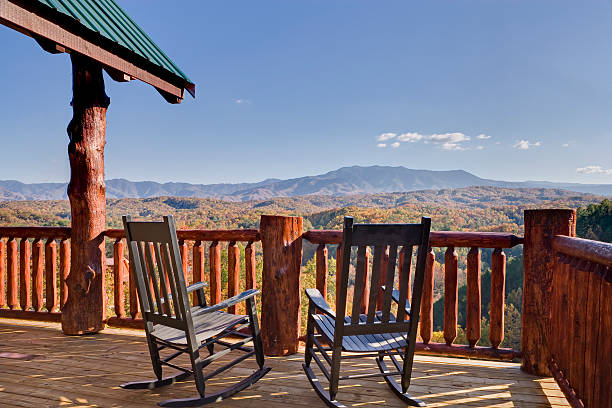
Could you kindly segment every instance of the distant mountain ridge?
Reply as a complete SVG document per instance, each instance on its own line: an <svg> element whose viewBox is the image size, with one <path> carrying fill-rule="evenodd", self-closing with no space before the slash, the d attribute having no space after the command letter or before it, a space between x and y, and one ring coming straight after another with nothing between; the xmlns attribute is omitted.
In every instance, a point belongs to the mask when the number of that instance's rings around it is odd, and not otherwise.
<svg viewBox="0 0 612 408"><path fill-rule="evenodd" d="M409 169L401 166L354 166L337 169L324 174L283 180L279 179L268 179L255 183L219 184L196 184L172 182L168 183L160 183L149 181L134 182L123 179L111 179L106 182L107 198L148 198L164 196L211 198L233 201L245 201L262 200L278 197L290 197L308 195L344 196L358 194L368 194L461 188L473 186L482 186L512 188L553 188L607 196L612 196L612 184L557 183L541 181L509 182L481 178L463 170L438 171ZM33 200L58 200L67 199L67 183L39 183L27 184L12 180L0 181L0 201Z"/></svg>

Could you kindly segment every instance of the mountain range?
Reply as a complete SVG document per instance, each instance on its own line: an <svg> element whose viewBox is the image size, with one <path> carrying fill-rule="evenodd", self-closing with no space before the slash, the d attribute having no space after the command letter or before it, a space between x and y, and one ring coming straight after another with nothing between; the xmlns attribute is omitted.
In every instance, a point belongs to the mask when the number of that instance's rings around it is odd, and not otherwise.
<svg viewBox="0 0 612 408"><path fill-rule="evenodd" d="M438 171L409 169L401 166L354 166L342 168L324 174L288 179L268 179L254 183L220 184L196 184L172 182L164 183L149 181L135 182L123 179L111 179L106 181L107 198L147 198L165 196L211 198L233 201L243 201L263 200L276 197L289 197L311 195L343 196L358 194L368 194L461 188L473 186L481 186L511 188L540 188L559 189L605 196L612 196L612 184L594 184L560 183L541 181L509 182L481 178L463 170ZM67 183L38 183L28 184L13 180L0 181L0 201L35 200L58 200L67 199Z"/></svg>

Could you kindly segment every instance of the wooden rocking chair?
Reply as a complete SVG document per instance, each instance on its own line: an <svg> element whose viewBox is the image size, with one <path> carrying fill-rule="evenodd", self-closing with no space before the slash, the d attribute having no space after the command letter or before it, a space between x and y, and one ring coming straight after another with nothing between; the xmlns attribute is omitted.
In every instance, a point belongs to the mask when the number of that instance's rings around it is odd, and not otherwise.
<svg viewBox="0 0 612 408"><path fill-rule="evenodd" d="M194 398L167 400L157 405L168 407L198 406L224 399L246 388L264 376L271 369L265 365L255 303L255 297L260 291L251 289L216 305L206 306L202 282L186 287L173 216L165 216L162 222L132 222L129 217L122 217L130 254L130 261L133 267L149 351L156 380L125 383L121 388L138 389L151 389L171 384L193 375L199 396ZM207 395L205 391L205 381L226 370L254 354L259 368L248 377L221 391ZM205 375L202 370L209 364L233 350L246 352L234 360ZM246 300L247 315L229 314L221 311ZM169 362L184 353L189 355L191 365L190 369ZM162 365L181 371L173 376L162 378ZM228 334L245 337L234 343L223 340ZM190 306L188 294L194 292L197 299L197 306ZM173 352L168 357L160 358L160 352L163 348ZM206 346L209 356L200 358L200 350ZM249 327L251 332L250 336L241 335L240 330ZM215 352L214 345L220 345L224 349ZM249 341L253 341L253 348L245 346Z"/></svg>
<svg viewBox="0 0 612 408"><path fill-rule="evenodd" d="M336 313L333 312L317 289L306 289L309 305L304 370L315 391L330 407L345 407L336 400L339 381L379 376L383 376L390 389L405 402L414 406L426 406L423 402L408 394L412 369L429 238L431 219L423 217L421 224L353 224L353 217L344 217L343 251L340 274L340 285L337 289ZM340 376L341 361L347 358L353 359L361 357L375 357L380 372ZM346 316L351 251L353 246L358 247L354 292L351 315ZM362 300L367 283L366 247L375 246L367 310L361 315ZM418 246L418 251L411 305L408 301L411 259L414 246ZM313 358L329 382L329 390L325 390L310 366ZM402 272L396 281L395 277L397 256L400 245L404 250ZM381 268L381 260L388 247L389 251L388 267L385 275ZM393 371L389 370L385 362L386 357L393 363ZM377 296L382 296L382 307L377 311ZM392 299L397 305L397 317L392 312ZM380 280L385 283L379 295ZM393 289L395 281L399 282L399 289ZM401 376L400 384L395 380L393 376ZM342 356L343 351L352 353Z"/></svg>

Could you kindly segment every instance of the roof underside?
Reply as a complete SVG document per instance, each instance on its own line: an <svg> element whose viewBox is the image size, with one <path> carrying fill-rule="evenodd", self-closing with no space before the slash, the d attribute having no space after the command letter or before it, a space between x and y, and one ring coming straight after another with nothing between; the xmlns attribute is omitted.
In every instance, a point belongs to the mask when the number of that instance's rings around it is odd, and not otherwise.
<svg viewBox="0 0 612 408"><path fill-rule="evenodd" d="M77 52L88 56L102 63L112 78L122 81L133 79L139 79L152 85L170 102L179 102L183 97L183 92L186 88L193 96L195 92L195 85L180 69L120 7L114 0L0 0L0 22L35 38L49 52Z"/></svg>

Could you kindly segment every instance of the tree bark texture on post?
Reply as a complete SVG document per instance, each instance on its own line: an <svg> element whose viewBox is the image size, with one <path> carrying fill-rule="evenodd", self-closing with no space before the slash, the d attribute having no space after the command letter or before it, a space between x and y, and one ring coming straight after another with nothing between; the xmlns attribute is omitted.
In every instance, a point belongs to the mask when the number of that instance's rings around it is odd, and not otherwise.
<svg viewBox="0 0 612 408"><path fill-rule="evenodd" d="M552 283L553 272L556 261L554 252L552 248L552 238L556 235L575 236L576 224L576 210L562 210L545 209L541 210L524 210L525 233L523 254L524 258L524 268L521 347L522 357L521 369L532 374L547 376L551 375L549 368L550 352L548 344L548 335L550 327Z"/></svg>
<svg viewBox="0 0 612 408"><path fill-rule="evenodd" d="M72 78L73 88L73 117L67 128L69 139L68 152L71 170L71 176L68 188L68 196L70 201L72 226L71 239L71 269L67 279L68 295L62 314L62 328L65 334L74 334L94 333L103 329L105 316L104 275L104 238L102 234L105 228L106 211L105 200L104 158L106 120L106 111L110 101L105 92L101 65L91 59L72 52L71 57L73 72Z"/></svg>
<svg viewBox="0 0 612 408"><path fill-rule="evenodd" d="M299 217L270 216L262 215L260 223L260 229L263 251L262 298L262 337L265 355L273 356L293 354L298 351L298 338L300 334L300 272L302 256L302 237L303 219Z"/></svg>

